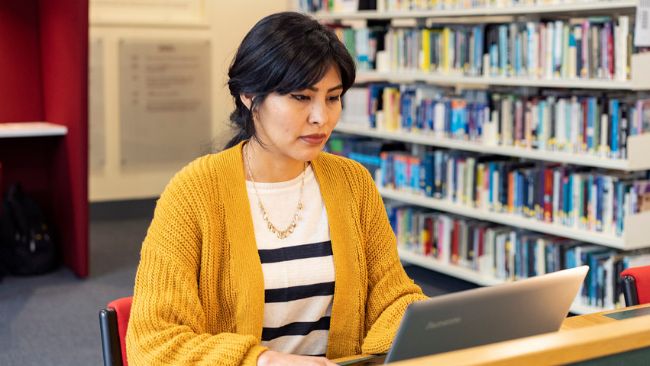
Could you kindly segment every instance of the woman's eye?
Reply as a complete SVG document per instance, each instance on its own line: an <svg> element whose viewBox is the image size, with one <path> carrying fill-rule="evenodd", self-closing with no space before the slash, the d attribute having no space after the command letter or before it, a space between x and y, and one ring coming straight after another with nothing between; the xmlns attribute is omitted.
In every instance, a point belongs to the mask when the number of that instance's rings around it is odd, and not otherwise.
<svg viewBox="0 0 650 366"><path fill-rule="evenodd" d="M304 95L296 94L291 94L291 96L295 99L299 101L308 101L309 99L309 97Z"/></svg>
<svg viewBox="0 0 650 366"><path fill-rule="evenodd" d="M332 96L327 99L331 102L338 102L340 99L340 95L336 95L338 96Z"/></svg>

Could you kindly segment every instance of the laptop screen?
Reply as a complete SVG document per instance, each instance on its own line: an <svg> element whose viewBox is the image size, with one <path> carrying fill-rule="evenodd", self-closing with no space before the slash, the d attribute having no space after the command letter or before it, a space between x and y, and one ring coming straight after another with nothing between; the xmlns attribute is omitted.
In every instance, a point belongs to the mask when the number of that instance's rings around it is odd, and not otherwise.
<svg viewBox="0 0 650 366"><path fill-rule="evenodd" d="M580 289L582 283L588 271L588 265L495 286L475 289L431 298L427 300L411 304L406 311L385 362L391 362L513 339L545 333L557 331L560 327ZM377 363L382 361L375 358L369 361Z"/></svg>

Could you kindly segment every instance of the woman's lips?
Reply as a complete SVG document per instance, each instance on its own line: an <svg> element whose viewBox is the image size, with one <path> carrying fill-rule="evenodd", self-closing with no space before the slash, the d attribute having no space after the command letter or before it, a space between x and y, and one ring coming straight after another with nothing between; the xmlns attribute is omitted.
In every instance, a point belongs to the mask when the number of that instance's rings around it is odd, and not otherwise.
<svg viewBox="0 0 650 366"><path fill-rule="evenodd" d="M326 135L324 134L314 134L310 135L307 135L299 137L305 142L312 145L319 145L326 139Z"/></svg>

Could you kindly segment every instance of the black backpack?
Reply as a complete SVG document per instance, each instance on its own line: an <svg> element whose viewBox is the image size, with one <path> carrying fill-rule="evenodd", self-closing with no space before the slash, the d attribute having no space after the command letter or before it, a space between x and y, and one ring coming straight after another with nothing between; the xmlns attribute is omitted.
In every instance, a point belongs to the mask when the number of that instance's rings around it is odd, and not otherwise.
<svg viewBox="0 0 650 366"><path fill-rule="evenodd" d="M40 274L53 270L58 261L58 252L57 248L52 240L50 230L38 205L24 193L20 185L15 184L10 186L4 199L2 207L2 216L0 216L0 279L3 274L26 275L33 275Z"/></svg>

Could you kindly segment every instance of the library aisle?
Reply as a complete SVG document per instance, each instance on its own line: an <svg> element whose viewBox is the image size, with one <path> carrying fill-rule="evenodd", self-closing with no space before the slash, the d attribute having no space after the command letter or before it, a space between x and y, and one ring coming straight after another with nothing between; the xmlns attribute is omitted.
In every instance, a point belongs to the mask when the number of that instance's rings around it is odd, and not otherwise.
<svg viewBox="0 0 650 366"><path fill-rule="evenodd" d="M636 25L637 5L636 1L540 1L490 0L438 2L382 1L300 1L302 8L333 27L357 62L357 84L345 95L343 115L329 144L330 151L359 161L373 173L397 236L401 260L484 286L494 285L588 263L592 267L571 311L582 314L623 306L622 285L618 275L626 267L650 264L650 242L644 228L650 224L650 181L647 174L650 167L650 75L645 67L650 59L644 30Z"/></svg>

